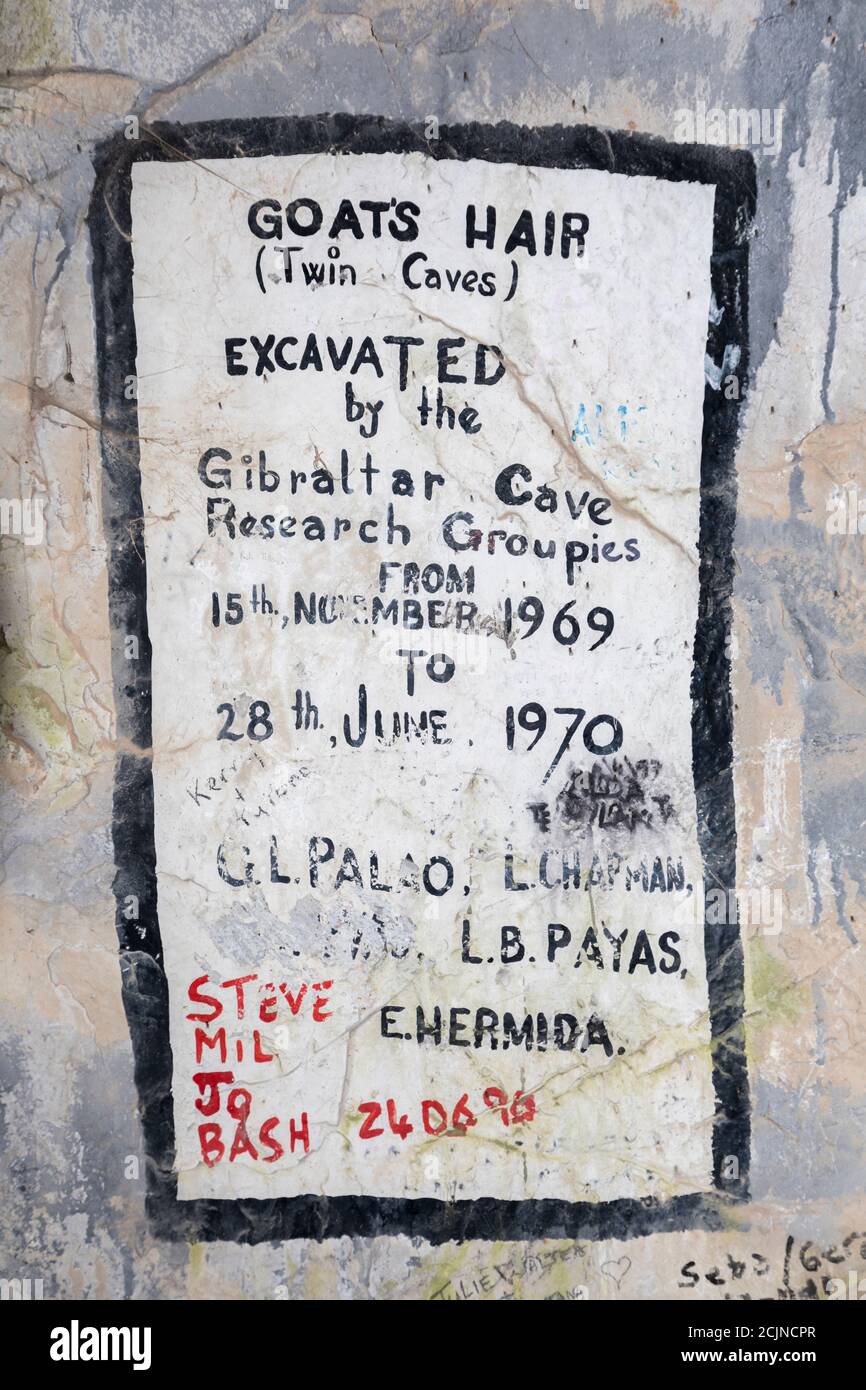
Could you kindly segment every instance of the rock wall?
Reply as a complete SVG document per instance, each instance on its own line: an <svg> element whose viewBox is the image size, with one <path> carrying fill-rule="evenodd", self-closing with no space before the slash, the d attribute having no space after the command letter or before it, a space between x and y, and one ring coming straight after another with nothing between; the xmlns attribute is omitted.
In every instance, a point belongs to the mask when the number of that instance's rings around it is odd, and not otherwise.
<svg viewBox="0 0 866 1390"><path fill-rule="evenodd" d="M818 1294L823 1280L863 1269L864 1028L862 742L866 663L858 619L866 509L861 368L864 346L866 30L859 0L688 0L376 5L354 14L332 4L215 3L209 6L64 1L57 4L8 3L3 10L2 314L3 498L24 504L4 514L2 615L4 808L3 1057L4 1138L3 1277L42 1279L46 1298L705 1298ZM381 116L425 130L471 122L591 128L747 148L756 162L757 209L750 240L749 378L741 404L732 642L737 882L770 907L742 923L751 1131L749 1201L729 1208L719 1229L675 1228L637 1236L615 1229L600 1237L428 1242L416 1235L349 1236L252 1244L159 1239L145 1217L146 1174L129 1032L122 1002L113 894L112 795L119 742L111 660L92 254L88 225L97 146L128 127L144 140L154 125L331 113ZM740 112L757 114L744 141Z"/></svg>

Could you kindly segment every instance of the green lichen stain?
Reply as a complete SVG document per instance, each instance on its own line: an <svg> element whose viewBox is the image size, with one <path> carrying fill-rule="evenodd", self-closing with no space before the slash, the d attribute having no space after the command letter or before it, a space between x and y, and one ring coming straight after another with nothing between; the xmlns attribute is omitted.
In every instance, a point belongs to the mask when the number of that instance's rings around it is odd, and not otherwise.
<svg viewBox="0 0 866 1390"><path fill-rule="evenodd" d="M195 1282L200 1276L204 1268L205 1260L205 1246L201 1243L194 1243L189 1245L188 1264L188 1282Z"/></svg>
<svg viewBox="0 0 866 1390"><path fill-rule="evenodd" d="M22 682L9 692L4 704L7 714L11 714L17 727L22 728L24 739L28 744L40 742L47 749L58 752L68 746L68 722L64 718L55 701L42 689Z"/></svg>
<svg viewBox="0 0 866 1390"><path fill-rule="evenodd" d="M26 4L11 0L0 0L0 32L3 36L3 48L10 57L10 65L17 69L44 68L63 66L71 61L71 55L61 41L58 31L58 7L53 0L26 0Z"/></svg>
<svg viewBox="0 0 866 1390"><path fill-rule="evenodd" d="M754 1032L764 1027L782 1022L798 1023L809 1008L809 997L807 985L797 979L784 959L758 936L748 942L747 953L746 996L750 1031Z"/></svg>
<svg viewBox="0 0 866 1390"><path fill-rule="evenodd" d="M85 693L93 680L93 671L82 662L81 654L73 647L62 629L55 625L43 633L27 652L6 646L0 649L0 722L7 737L25 746L33 756L45 764L59 767L66 760L92 755L100 740L100 728L86 704Z"/></svg>

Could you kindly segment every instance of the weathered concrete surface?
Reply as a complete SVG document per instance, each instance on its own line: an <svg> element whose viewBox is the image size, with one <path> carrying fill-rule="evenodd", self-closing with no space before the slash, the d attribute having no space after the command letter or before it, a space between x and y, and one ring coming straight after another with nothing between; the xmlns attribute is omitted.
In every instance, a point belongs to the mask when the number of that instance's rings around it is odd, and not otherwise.
<svg viewBox="0 0 866 1390"><path fill-rule="evenodd" d="M786 1237L795 1237L790 1286L805 1289L804 1241L824 1251L864 1227L864 1020L862 755L866 661L858 617L865 539L827 531L828 498L850 483L866 501L862 391L866 224L861 165L866 151L866 36L862 4L750 0L540 4L373 5L351 14L338 4L211 4L204 21L197 7L123 3L6 4L3 14L2 380L4 412L2 497L44 498L44 543L3 538L4 953L4 1156L9 1169L2 1217L4 1277L42 1277L47 1296L142 1297L543 1297L585 1288L591 1297L721 1295L706 1273L746 1261L736 1292L766 1293L783 1286ZM678 110L708 107L780 110L781 131L772 148L754 147L760 193L751 264L752 380L739 456L735 658L736 762L740 882L784 893L782 931L745 927L749 1058L753 1103L752 1204L737 1211L725 1235L681 1232L621 1243L427 1247L400 1239L247 1248L156 1244L146 1230L130 1047L120 997L111 887L110 805L114 743L88 235L84 221L92 184L91 147L133 114L147 122L348 110L422 121L582 122L674 138ZM823 1273L864 1267L859 1241ZM701 1282L679 1272L691 1260Z"/></svg>

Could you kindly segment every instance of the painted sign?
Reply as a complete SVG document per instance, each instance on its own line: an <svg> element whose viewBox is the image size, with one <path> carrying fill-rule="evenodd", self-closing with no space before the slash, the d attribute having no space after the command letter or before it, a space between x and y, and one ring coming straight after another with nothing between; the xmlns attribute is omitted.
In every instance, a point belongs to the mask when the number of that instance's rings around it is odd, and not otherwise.
<svg viewBox="0 0 866 1390"><path fill-rule="evenodd" d="M432 1237L626 1230L715 1218L719 1201L745 1195L749 1157L737 922L708 922L707 888L734 888L734 834L727 651L735 418L745 364L745 175L738 156L584 132L456 129L435 142L383 122L336 119L152 132L134 152L107 150L93 210L119 718L131 745L118 760L116 826L118 916L159 1229L254 1237L399 1229Z"/></svg>

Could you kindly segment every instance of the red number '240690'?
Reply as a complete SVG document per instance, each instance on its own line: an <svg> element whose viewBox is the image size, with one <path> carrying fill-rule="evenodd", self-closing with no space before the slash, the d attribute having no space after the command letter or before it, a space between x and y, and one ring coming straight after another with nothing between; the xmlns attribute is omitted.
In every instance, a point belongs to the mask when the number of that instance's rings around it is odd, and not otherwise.
<svg viewBox="0 0 866 1390"><path fill-rule="evenodd" d="M436 1136L447 1132L457 1135L464 1133L479 1121L468 1103L468 1093L464 1093L450 1111L438 1100L426 1099L421 1102L421 1127L426 1134ZM497 1112L504 1127L531 1122L537 1113L534 1096L518 1090L510 1099L506 1093L497 1087L488 1087L483 1094L483 1104L489 1110ZM359 1104L358 1111L363 1117L358 1137L364 1140L372 1140L387 1133L383 1122L383 1106L378 1102L371 1101ZM384 1105L388 1131L403 1141L416 1129L406 1114L398 1115L397 1103L389 1097Z"/></svg>

